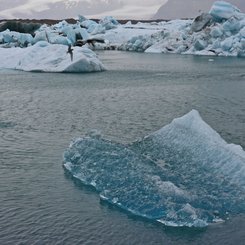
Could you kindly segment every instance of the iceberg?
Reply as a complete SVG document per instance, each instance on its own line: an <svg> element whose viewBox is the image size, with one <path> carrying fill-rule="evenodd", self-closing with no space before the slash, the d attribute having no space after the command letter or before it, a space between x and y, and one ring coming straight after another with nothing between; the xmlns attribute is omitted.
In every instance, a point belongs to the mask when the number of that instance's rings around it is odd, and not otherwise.
<svg viewBox="0 0 245 245"><path fill-rule="evenodd" d="M33 45L40 41L47 41L52 44L73 45L81 44L81 40L103 40L103 43L95 42L91 45L86 46L92 49L117 50L142 52L151 53L172 53L202 55L233 56L239 56L244 57L244 40L245 14L240 12L238 8L224 1L216 1L213 5L208 13L203 13L194 19L165 21L146 23L139 22L135 24L129 21L125 24L121 24L113 17L107 16L97 22L80 16L76 24L70 24L64 20L54 25L42 25L39 29L35 31L35 36L33 37L29 34L24 34L7 30L0 32L0 38L1 46L8 47L24 47Z"/></svg>
<svg viewBox="0 0 245 245"><path fill-rule="evenodd" d="M221 42L221 46L224 51L228 51L232 48L233 44L233 37L230 37Z"/></svg>
<svg viewBox="0 0 245 245"><path fill-rule="evenodd" d="M92 20L86 19L81 19L80 25L87 30L87 32L91 34L91 35L102 34L100 33L105 33L105 27L101 24L99 24Z"/></svg>
<svg viewBox="0 0 245 245"><path fill-rule="evenodd" d="M52 44L60 44L67 45L71 44L74 45L74 44L77 40L78 39L88 39L90 36L86 28L81 27L79 22L75 24L70 24L63 20L63 21L51 26L44 25L39 28L40 29L35 32L34 40L34 44L40 41L47 41Z"/></svg>
<svg viewBox="0 0 245 245"><path fill-rule="evenodd" d="M111 16L107 16L105 17L99 21L99 25L100 24L107 30L112 29L118 27L116 26L120 24L119 23L116 19Z"/></svg>
<svg viewBox="0 0 245 245"><path fill-rule="evenodd" d="M147 48L144 52L174 53L202 55L232 56L243 56L244 52L243 40L244 36L243 29L245 21L245 15L238 10L235 6L223 1L219 1L214 3L209 13L210 14L204 13L197 17L191 22L186 21L184 26L184 20L175 20L163 24L163 29L164 27L162 38L156 38L157 34L153 37L147 39L151 41L152 45Z"/></svg>
<svg viewBox="0 0 245 245"><path fill-rule="evenodd" d="M26 71L53 72L87 72L102 71L106 69L99 60L96 55L93 51L87 48L74 47L73 54L73 61L67 52L68 46L57 44L50 44L45 41L39 41L35 45L25 48L0 48L0 53L1 57L4 57L1 62L0 67L2 69L14 69Z"/></svg>
<svg viewBox="0 0 245 245"><path fill-rule="evenodd" d="M195 49L198 50L202 50L206 48L207 46L207 42L205 40L197 39L194 44Z"/></svg>
<svg viewBox="0 0 245 245"><path fill-rule="evenodd" d="M223 25L224 32L225 31L233 33L237 33L241 28L241 26L240 21L233 17L232 17L226 21Z"/></svg>
<svg viewBox="0 0 245 245"><path fill-rule="evenodd" d="M212 29L210 33L211 37L214 38L218 38L222 36L223 35L223 31L221 27L220 26L216 26L213 28Z"/></svg>
<svg viewBox="0 0 245 245"><path fill-rule="evenodd" d="M119 47L119 49L124 50L131 51L135 51L140 52L144 51L151 46L152 46L153 42L152 42L151 38L148 37L148 35L143 36L141 35L137 36L135 36L133 37L124 44Z"/></svg>
<svg viewBox="0 0 245 245"><path fill-rule="evenodd" d="M191 30L194 32L197 32L202 30L207 26L211 25L212 21L213 20L211 15L206 13L202 13L201 15L195 18L191 26Z"/></svg>
<svg viewBox="0 0 245 245"><path fill-rule="evenodd" d="M22 46L22 47L30 45L28 44L33 44L33 38L31 34L15 32L16 31L9 31L8 29L0 33L0 38L2 41L2 43L6 43L8 44L12 43L17 45L18 46Z"/></svg>
<svg viewBox="0 0 245 245"><path fill-rule="evenodd" d="M69 147L64 153L64 167L74 178L79 180L86 185L93 186L99 194L100 198L133 214L139 216L171 226L204 227L219 220L225 220L232 215L245 212L245 153L240 146L228 143L206 123L202 119L196 109L181 117L174 119L170 124L138 141L125 145L103 139L101 135L96 134L80 138L72 142Z"/></svg>
<svg viewBox="0 0 245 245"><path fill-rule="evenodd" d="M219 20L226 20L232 17L238 16L236 15L241 12L240 11L238 8L231 4L227 2L223 1L216 1L211 8L209 13L216 19Z"/></svg>

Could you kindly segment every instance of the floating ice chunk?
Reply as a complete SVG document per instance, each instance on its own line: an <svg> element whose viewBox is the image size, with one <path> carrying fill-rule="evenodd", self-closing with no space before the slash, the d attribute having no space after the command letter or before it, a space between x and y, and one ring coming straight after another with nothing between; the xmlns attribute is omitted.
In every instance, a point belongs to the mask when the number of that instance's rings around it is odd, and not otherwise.
<svg viewBox="0 0 245 245"><path fill-rule="evenodd" d="M29 44L33 44L34 39L33 38L31 34L20 33L20 36L18 38L18 42L23 46L27 46Z"/></svg>
<svg viewBox="0 0 245 245"><path fill-rule="evenodd" d="M243 27L240 31L240 36L243 38L245 38L245 27Z"/></svg>
<svg viewBox="0 0 245 245"><path fill-rule="evenodd" d="M231 33L235 32L238 32L240 30L241 26L239 20L236 18L232 17L229 19L225 22L224 21L223 27L224 31L233 32Z"/></svg>
<svg viewBox="0 0 245 245"><path fill-rule="evenodd" d="M92 35L100 34L105 33L105 29L106 30L104 26L100 24L95 24L97 25L91 25L88 30L88 32Z"/></svg>
<svg viewBox="0 0 245 245"><path fill-rule="evenodd" d="M79 22L82 23L82 22L87 20L87 18L81 15L79 15L78 18L79 18Z"/></svg>
<svg viewBox="0 0 245 245"><path fill-rule="evenodd" d="M34 39L34 43L36 43L40 41L48 41L47 31L38 31L40 32L36 32Z"/></svg>
<svg viewBox="0 0 245 245"><path fill-rule="evenodd" d="M28 46L28 44L32 44L33 43L33 39L32 35L24 33L21 33L13 31L6 30L2 32L1 31L2 41L4 43L16 43L18 47L19 46Z"/></svg>
<svg viewBox="0 0 245 245"><path fill-rule="evenodd" d="M140 36L136 36L132 37L129 41L122 45L121 45L120 49L124 50L135 51L142 52L144 51L152 45L152 41L149 35L138 35Z"/></svg>
<svg viewBox="0 0 245 245"><path fill-rule="evenodd" d="M97 38L105 40L105 44L96 44L94 49L117 49L140 52L169 53L194 54L199 55L209 55L244 56L244 40L245 15L239 12L237 8L225 2L215 2L209 14L203 14L194 20L174 20L166 22L139 23L133 24L130 22L124 25L119 24L113 17L106 17L98 23L80 16L79 22L75 24L70 24L65 21L62 21L52 26L42 25L36 33L34 39L29 35L23 35L19 33L7 31L0 33L0 42L6 47L23 46L27 46L40 41L47 41L53 44L64 44L62 45L74 44L78 39L89 40L87 39ZM228 37L233 37L232 41Z"/></svg>
<svg viewBox="0 0 245 245"><path fill-rule="evenodd" d="M89 35L86 29L84 28L79 28L78 32L79 32L83 40L85 40L89 39Z"/></svg>
<svg viewBox="0 0 245 245"><path fill-rule="evenodd" d="M212 6L210 12L209 12L215 19L219 20L228 19L232 17L237 15L241 11L238 8L227 2L223 1L216 1Z"/></svg>
<svg viewBox="0 0 245 245"><path fill-rule="evenodd" d="M195 18L191 26L191 30L195 32L201 31L203 29L207 26L211 24L213 19L211 15L207 13L202 13L201 15Z"/></svg>
<svg viewBox="0 0 245 245"><path fill-rule="evenodd" d="M239 51L238 52L238 56L243 57L245 57L245 36L243 36L240 41L241 47Z"/></svg>
<svg viewBox="0 0 245 245"><path fill-rule="evenodd" d="M95 27L97 24L95 21L86 19L87 20L85 20L81 22L81 26L89 30L87 31L90 32L95 28ZM89 31L90 29L91 31Z"/></svg>
<svg viewBox="0 0 245 245"><path fill-rule="evenodd" d="M7 30L5 31L3 31L2 34L3 42L6 43L10 43L15 41L14 38L14 37L11 31Z"/></svg>
<svg viewBox="0 0 245 245"><path fill-rule="evenodd" d="M157 47L156 48L154 44L153 46L151 46L145 50L145 53L162 53L161 49Z"/></svg>
<svg viewBox="0 0 245 245"><path fill-rule="evenodd" d="M62 21L58 23L53 26L54 28L61 29L67 26L69 26L68 22L66 20L62 20Z"/></svg>
<svg viewBox="0 0 245 245"><path fill-rule="evenodd" d="M70 40L66 37L61 35L53 35L49 37L49 40L51 44L58 44L67 45L71 44Z"/></svg>
<svg viewBox="0 0 245 245"><path fill-rule="evenodd" d="M221 42L221 46L224 51L228 51L232 48L233 44L233 36L231 37L229 37L225 39L225 40Z"/></svg>
<svg viewBox="0 0 245 245"><path fill-rule="evenodd" d="M73 54L73 58L72 62L69 54L67 54L67 46L63 45L53 44L52 45L42 40L33 46L26 48L12 48L10 49L0 48L0 53L2 57L5 57L0 64L0 68L5 68L22 70L26 71L59 72L86 72L101 71L105 69L101 62L98 59L95 53L88 49L84 48L74 47Z"/></svg>
<svg viewBox="0 0 245 245"><path fill-rule="evenodd" d="M74 44L76 41L76 30L74 29L70 26L65 26L62 30L62 32L66 35L69 40L70 40L71 44Z"/></svg>
<svg viewBox="0 0 245 245"><path fill-rule="evenodd" d="M245 212L245 153L241 147L228 144L208 125L202 120L198 112L194 110L180 118L175 119L168 125L139 141L129 145L124 145L99 138L84 137L73 142L64 154L64 167L76 178L80 179L84 184L94 186L99 193L101 198L113 204L134 214L172 226L190 226L202 227L218 220L226 220L228 213L235 214ZM164 167L160 166L159 162L164 163Z"/></svg>
<svg viewBox="0 0 245 245"><path fill-rule="evenodd" d="M61 35L58 35L57 33L49 31L50 30L46 30L44 31L36 32L36 34L33 40L33 43L36 43L42 41L46 41L52 44L61 44L66 45L71 44L70 40L65 36Z"/></svg>
<svg viewBox="0 0 245 245"><path fill-rule="evenodd" d="M217 51L218 50L221 48L221 42L219 40L215 40L212 45L213 50Z"/></svg>
<svg viewBox="0 0 245 245"><path fill-rule="evenodd" d="M211 37L216 38L221 37L223 34L222 27L220 26L216 26L212 28L210 33Z"/></svg>
<svg viewBox="0 0 245 245"><path fill-rule="evenodd" d="M193 155L191 160L195 162L201 160L203 165L211 169L218 174L229 177L230 181L237 184L245 190L245 152L238 146L232 144L228 144L222 139L218 133L214 131L211 127L202 120L199 114L196 110L192 110L191 112L180 118L174 119L172 123L164 127L148 137L153 139L153 148L155 144L161 145L162 150L168 143L170 148L172 147L183 148L179 152L180 155L175 157L177 158L188 152ZM159 151L160 155L165 154ZM177 161L181 162L181 158ZM185 144L183 144L185 138ZM208 153L206 157L204 155Z"/></svg>
<svg viewBox="0 0 245 245"><path fill-rule="evenodd" d="M197 39L194 44L195 49L198 50L202 50L206 48L207 46L207 42L206 41L201 39Z"/></svg>
<svg viewBox="0 0 245 245"><path fill-rule="evenodd" d="M116 26L120 24L119 23L116 19L111 16L107 16L105 17L99 21L99 25L100 24L107 30L112 29L118 27Z"/></svg>

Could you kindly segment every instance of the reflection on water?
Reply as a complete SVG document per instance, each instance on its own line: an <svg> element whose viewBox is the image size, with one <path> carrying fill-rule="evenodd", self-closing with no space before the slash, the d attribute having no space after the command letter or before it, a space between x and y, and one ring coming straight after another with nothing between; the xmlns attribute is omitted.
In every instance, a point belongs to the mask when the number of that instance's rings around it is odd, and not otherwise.
<svg viewBox="0 0 245 245"><path fill-rule="evenodd" d="M100 52L99 55L109 71L92 74L56 74L28 73L8 70L0 71L0 188L1 207L0 212L0 244L21 242L25 244L42 243L73 244L104 244L109 241L113 244L182 244L198 243L205 244L241 243L245 238L245 218L237 216L225 223L210 227L205 230L173 229L138 219L117 210L113 207L99 204L99 199L95 193L87 188L76 185L64 176L62 165L62 153L67 147L71 139L85 134L92 129L98 129L108 138L124 143L131 142L157 130L168 123L174 118L181 116L193 109L197 109L208 124L217 131L228 142L239 144L245 148L245 88L244 59L230 58L214 58L214 62L209 62L207 57L202 57L111 52Z"/></svg>

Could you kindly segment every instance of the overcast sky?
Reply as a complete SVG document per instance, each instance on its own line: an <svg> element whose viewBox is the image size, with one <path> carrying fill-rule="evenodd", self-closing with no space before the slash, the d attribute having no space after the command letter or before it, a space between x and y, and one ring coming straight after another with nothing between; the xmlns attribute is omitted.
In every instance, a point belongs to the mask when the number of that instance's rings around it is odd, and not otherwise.
<svg viewBox="0 0 245 245"><path fill-rule="evenodd" d="M7 18L58 18L77 17L78 14L85 15L92 17L99 17L107 15L111 15L117 18L123 18L140 19L149 18L153 16L157 11L167 0L0 0L0 19Z"/></svg>

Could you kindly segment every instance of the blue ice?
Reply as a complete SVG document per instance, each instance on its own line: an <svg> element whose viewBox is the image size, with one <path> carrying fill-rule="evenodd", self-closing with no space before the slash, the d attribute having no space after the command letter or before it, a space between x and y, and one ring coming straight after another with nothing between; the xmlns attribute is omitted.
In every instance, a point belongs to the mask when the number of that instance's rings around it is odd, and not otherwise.
<svg viewBox="0 0 245 245"><path fill-rule="evenodd" d="M170 124L138 141L128 145L121 144L107 140L97 136L93 137L84 137L72 142L69 148L64 152L64 168L86 185L94 186L101 198L127 211L139 216L158 221L166 225L173 226L204 227L211 223L225 220L230 215L245 212L245 153L240 146L226 143L209 125L204 122L196 110L192 111L180 118L174 119Z"/></svg>

